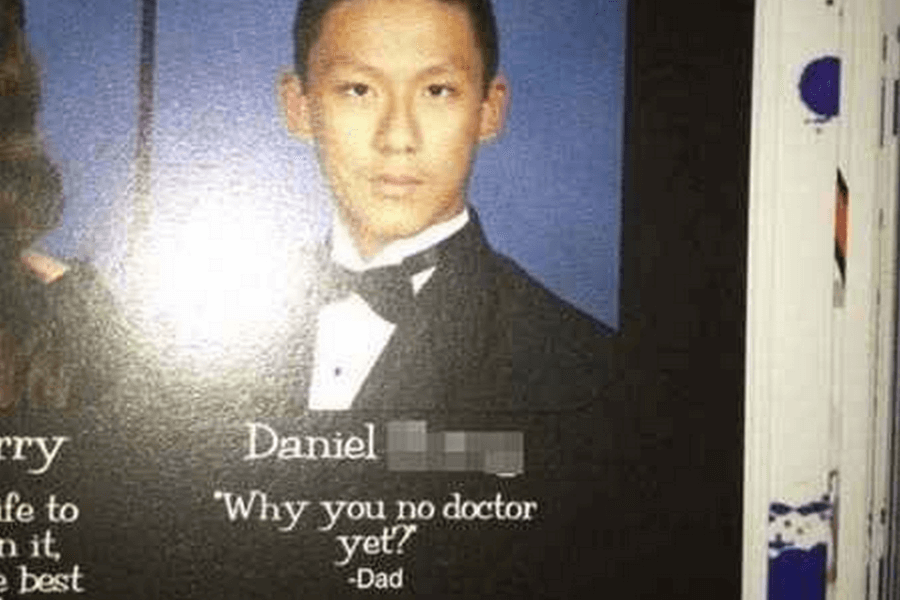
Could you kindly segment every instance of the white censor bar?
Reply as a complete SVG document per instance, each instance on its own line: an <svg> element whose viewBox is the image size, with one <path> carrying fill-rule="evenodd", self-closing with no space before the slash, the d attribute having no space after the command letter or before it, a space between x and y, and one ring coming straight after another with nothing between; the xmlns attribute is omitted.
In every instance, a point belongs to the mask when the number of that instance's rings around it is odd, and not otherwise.
<svg viewBox="0 0 900 600"><path fill-rule="evenodd" d="M513 477L524 473L524 433L517 431L429 431L427 421L390 421L387 425L387 466L389 471L478 471L503 477Z"/></svg>

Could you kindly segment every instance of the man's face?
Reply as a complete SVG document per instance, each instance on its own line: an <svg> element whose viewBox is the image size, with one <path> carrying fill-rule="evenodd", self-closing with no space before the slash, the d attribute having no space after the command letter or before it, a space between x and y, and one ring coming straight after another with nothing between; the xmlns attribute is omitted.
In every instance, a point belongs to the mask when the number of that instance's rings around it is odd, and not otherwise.
<svg viewBox="0 0 900 600"><path fill-rule="evenodd" d="M496 79L485 94L480 53L468 13L463 7L434 0L349 0L334 5L323 20L320 36L310 52L307 89L292 77L282 80L282 96L290 128L301 135L314 138L322 165L330 183L339 213L352 232L361 253L369 257L390 241L410 236L459 213L464 208L466 187L475 150L481 140L494 136L501 128L507 90L503 80Z"/></svg>

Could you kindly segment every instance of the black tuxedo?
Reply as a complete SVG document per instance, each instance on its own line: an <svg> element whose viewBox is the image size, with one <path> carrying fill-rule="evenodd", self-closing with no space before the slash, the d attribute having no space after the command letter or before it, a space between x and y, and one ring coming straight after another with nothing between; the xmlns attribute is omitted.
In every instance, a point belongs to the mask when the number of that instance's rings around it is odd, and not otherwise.
<svg viewBox="0 0 900 600"><path fill-rule="evenodd" d="M492 251L473 212L469 224L437 247L437 269L417 295L414 313L399 324L355 397L351 410L475 411L494 410L554 410L592 402L612 378L611 330L553 295L509 259ZM297 286L305 291L298 304L291 341L270 355L281 359L266 362L274 367L270 379L279 380L298 409L305 405L312 364L316 314L327 291L320 288L323 277L307 270L306 283ZM327 250L321 249L304 259L310 264L322 264Z"/></svg>

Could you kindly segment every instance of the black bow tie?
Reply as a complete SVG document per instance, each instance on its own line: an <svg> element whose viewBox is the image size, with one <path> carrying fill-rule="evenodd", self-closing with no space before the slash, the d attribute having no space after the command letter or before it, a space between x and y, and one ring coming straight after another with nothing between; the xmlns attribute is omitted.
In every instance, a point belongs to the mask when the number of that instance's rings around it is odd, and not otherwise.
<svg viewBox="0 0 900 600"><path fill-rule="evenodd" d="M433 248L407 258L401 264L375 268L363 271L353 271L329 261L324 270L325 274L323 303L335 301L355 292L382 318L392 323L399 323L413 313L415 305L415 295L412 283L412 276L437 265L438 250Z"/></svg>

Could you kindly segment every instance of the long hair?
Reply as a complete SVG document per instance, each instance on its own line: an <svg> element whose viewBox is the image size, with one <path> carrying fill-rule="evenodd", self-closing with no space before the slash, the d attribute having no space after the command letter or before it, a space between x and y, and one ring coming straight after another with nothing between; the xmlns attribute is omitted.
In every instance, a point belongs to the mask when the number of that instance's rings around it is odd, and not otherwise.
<svg viewBox="0 0 900 600"><path fill-rule="evenodd" d="M40 235L58 224L62 210L62 188L59 175L44 151L36 126L36 118L40 101L40 87L37 67L28 49L24 28L25 16L21 0L0 0L0 414L11 412L23 396L35 403L63 404L67 402L70 377L63 356L63 345L57 335L45 283L25 266L21 258L22 252Z"/></svg>
<svg viewBox="0 0 900 600"><path fill-rule="evenodd" d="M58 225L62 212L62 185L57 171L44 152L36 126L36 119L40 101L40 87L37 67L28 49L24 29L24 10L20 0L0 0L0 97L0 247L0 251L8 258L30 244L34 238Z"/></svg>

